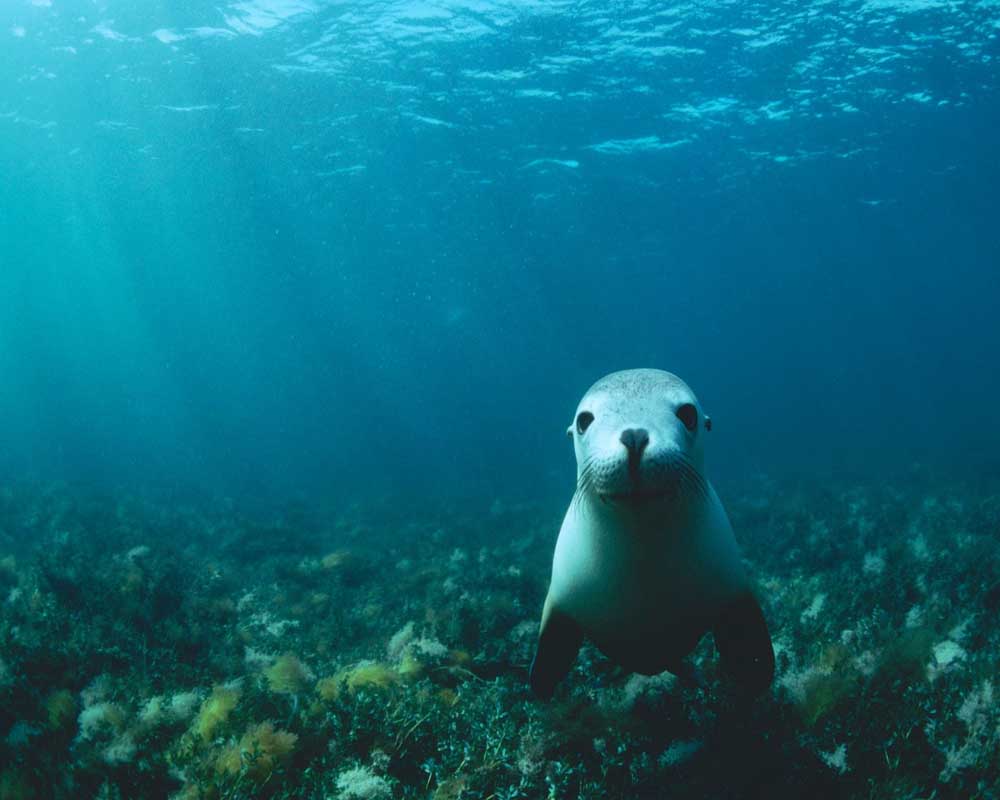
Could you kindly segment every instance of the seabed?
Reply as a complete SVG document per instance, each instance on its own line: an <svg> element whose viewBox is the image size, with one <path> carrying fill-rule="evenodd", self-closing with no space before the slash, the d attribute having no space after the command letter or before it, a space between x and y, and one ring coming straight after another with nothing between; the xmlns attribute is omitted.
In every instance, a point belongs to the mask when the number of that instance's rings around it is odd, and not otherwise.
<svg viewBox="0 0 1000 800"><path fill-rule="evenodd" d="M273 513L252 513L225 499L180 502L164 496L96 493L60 485L9 485L0 489L0 800L39 798L277 798L489 800L520 798L1000 798L1000 625L1000 481L946 482L915 469L893 483L755 481L720 488L773 631L778 668L774 689L747 711L730 698L709 636L691 658L702 682L625 675L588 645L552 703L533 700L525 682L564 500L521 505L502 499L416 507L384 498L369 504L299 503Z"/></svg>

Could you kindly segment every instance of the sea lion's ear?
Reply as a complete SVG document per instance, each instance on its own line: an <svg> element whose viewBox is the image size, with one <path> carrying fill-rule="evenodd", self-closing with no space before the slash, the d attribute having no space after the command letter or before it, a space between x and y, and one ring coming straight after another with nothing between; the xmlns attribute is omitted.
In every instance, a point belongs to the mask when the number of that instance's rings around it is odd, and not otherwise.
<svg viewBox="0 0 1000 800"><path fill-rule="evenodd" d="M705 415L704 420L704 424L705 430L710 432L712 429L712 421L710 416Z"/></svg>
<svg viewBox="0 0 1000 800"><path fill-rule="evenodd" d="M567 437L568 437L572 439L573 435L573 426L572 424L567 428L566 433Z"/></svg>

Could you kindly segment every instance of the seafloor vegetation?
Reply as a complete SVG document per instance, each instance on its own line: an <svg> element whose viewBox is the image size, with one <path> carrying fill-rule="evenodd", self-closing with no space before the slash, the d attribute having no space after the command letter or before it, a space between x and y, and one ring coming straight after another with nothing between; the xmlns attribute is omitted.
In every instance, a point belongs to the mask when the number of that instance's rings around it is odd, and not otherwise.
<svg viewBox="0 0 1000 800"><path fill-rule="evenodd" d="M763 482L725 495L774 631L779 673L772 693L746 712L730 702L708 638L695 655L701 683L624 675L588 647L553 703L539 704L527 692L526 676L563 500L544 507L494 505L404 509L390 502L324 509L304 505L269 515L249 515L229 501L179 503L168 498L99 496L60 486L8 486L0 491L0 799L47 798L429 798L438 799L726 797L991 798L1000 796L1000 710L996 680L1000 658L1000 485L940 483L917 471L895 483L805 487Z"/></svg>

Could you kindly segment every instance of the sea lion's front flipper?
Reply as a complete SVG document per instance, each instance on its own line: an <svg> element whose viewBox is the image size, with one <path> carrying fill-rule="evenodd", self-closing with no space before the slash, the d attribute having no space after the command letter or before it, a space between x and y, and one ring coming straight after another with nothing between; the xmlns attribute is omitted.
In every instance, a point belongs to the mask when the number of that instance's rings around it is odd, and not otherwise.
<svg viewBox="0 0 1000 800"><path fill-rule="evenodd" d="M541 699L547 699L551 697L557 684L568 672L578 653L582 640L582 633L576 622L565 614L556 610L547 608L543 618L535 655L530 670L530 685L535 695Z"/></svg>
<svg viewBox="0 0 1000 800"><path fill-rule="evenodd" d="M775 668L774 654L770 636L765 618L757 600L750 592L744 592L726 605L713 628L714 639L722 661L723 668L735 682L741 691L754 698L768 689L773 679Z"/></svg>

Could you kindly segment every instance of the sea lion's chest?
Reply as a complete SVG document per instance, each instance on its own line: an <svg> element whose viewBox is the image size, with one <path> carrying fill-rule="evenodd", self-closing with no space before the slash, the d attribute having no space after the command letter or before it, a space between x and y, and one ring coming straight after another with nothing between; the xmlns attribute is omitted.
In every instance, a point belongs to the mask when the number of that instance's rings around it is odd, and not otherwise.
<svg viewBox="0 0 1000 800"><path fill-rule="evenodd" d="M599 643L627 636L656 636L675 627L689 627L709 618L743 582L742 571L732 534L720 505L716 510L708 502L682 508L646 509L641 513L615 513L616 509L570 508L560 532L553 563L552 602L575 619L587 635Z"/></svg>

